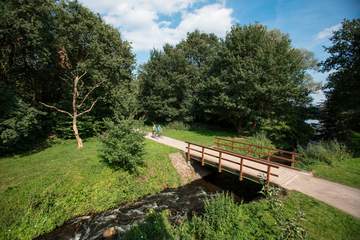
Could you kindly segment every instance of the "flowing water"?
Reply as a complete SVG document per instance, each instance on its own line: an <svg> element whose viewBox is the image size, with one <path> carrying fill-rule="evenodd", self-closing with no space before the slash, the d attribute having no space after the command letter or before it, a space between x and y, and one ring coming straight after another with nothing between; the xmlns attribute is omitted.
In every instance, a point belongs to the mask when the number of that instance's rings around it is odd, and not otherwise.
<svg viewBox="0 0 360 240"><path fill-rule="evenodd" d="M170 210L170 222L174 224L181 222L184 218L189 217L195 213L200 213L203 209L205 199L218 192L232 192L236 201L250 201L259 198L260 185L246 180L239 182L237 177L230 174L222 173L214 173L201 179L192 182L186 185L173 189L167 189L157 194L147 196L133 203L120 206L117 208L99 213L78 217L68 221L60 227L49 233L37 238L38 240L69 239L75 240L92 239L103 239L104 232L110 229L116 233L114 239L121 239L121 235L128 230L135 224L143 221L147 213L151 210L159 212L166 209Z"/></svg>

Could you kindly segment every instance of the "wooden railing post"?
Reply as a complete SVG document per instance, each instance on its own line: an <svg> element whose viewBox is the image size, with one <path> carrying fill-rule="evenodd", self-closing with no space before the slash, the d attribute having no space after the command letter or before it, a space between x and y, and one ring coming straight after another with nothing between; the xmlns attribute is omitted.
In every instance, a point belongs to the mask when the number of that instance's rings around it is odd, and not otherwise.
<svg viewBox="0 0 360 240"><path fill-rule="evenodd" d="M201 165L204 166L204 152L205 148L203 146L202 148L202 152L201 161Z"/></svg>
<svg viewBox="0 0 360 240"><path fill-rule="evenodd" d="M270 175L271 167L272 166L268 165L267 170L267 175L266 184L268 185L270 181Z"/></svg>
<svg viewBox="0 0 360 240"><path fill-rule="evenodd" d="M295 153L292 153L291 156L292 160L291 165L291 167L293 167L295 160Z"/></svg>
<svg viewBox="0 0 360 240"><path fill-rule="evenodd" d="M221 171L221 163L222 153L223 152L219 151L219 164L218 168L219 174Z"/></svg>
<svg viewBox="0 0 360 240"><path fill-rule="evenodd" d="M221 141L217 138L215 138L215 144L218 149L219 147L219 141Z"/></svg>
<svg viewBox="0 0 360 240"><path fill-rule="evenodd" d="M247 153L248 154L250 154L251 150L251 146L249 145L248 144Z"/></svg>
<svg viewBox="0 0 360 240"><path fill-rule="evenodd" d="M233 152L234 150L234 141L231 141L231 148Z"/></svg>
<svg viewBox="0 0 360 240"><path fill-rule="evenodd" d="M187 146L188 150L187 148L188 151L187 152L187 162L191 161L190 160L190 143L188 143L188 148Z"/></svg>
<svg viewBox="0 0 360 240"><path fill-rule="evenodd" d="M270 162L271 160L271 151L269 151L268 154L267 160Z"/></svg>
<svg viewBox="0 0 360 240"><path fill-rule="evenodd" d="M240 169L239 180L242 181L243 179L243 158L240 158Z"/></svg>

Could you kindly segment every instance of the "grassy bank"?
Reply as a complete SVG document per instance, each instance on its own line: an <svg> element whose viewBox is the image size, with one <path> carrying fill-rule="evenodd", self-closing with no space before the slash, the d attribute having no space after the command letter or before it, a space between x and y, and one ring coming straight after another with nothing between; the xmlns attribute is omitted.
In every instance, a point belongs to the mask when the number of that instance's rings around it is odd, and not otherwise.
<svg viewBox="0 0 360 240"><path fill-rule="evenodd" d="M311 166L310 167L316 177L317 176L323 178L353 187L360 188L360 158L350 158L340 162L336 162L332 165L322 163L318 163Z"/></svg>
<svg viewBox="0 0 360 240"><path fill-rule="evenodd" d="M209 240L228 239L254 239L300 239L323 240L357 240L360 233L360 220L356 219L325 204L319 202L300 193L294 192L290 192L287 196L282 198L282 207L273 209L269 201L265 199L245 204L235 204L231 199L222 197L211 200L206 204L204 214L186 220L179 225L171 226L167 218L169 213L165 211L160 214L150 214L145 223L133 227L133 229L126 234L125 239L130 240L145 239L149 240L154 239L205 239ZM294 218L300 211L303 213L301 218Z"/></svg>
<svg viewBox="0 0 360 240"><path fill-rule="evenodd" d="M141 170L139 176L132 176L123 171L114 171L101 162L97 154L97 149L100 143L94 138L86 142L83 150L77 150L74 141L66 141L34 154L0 159L0 230L1 228L0 239L30 239L40 234L51 230L65 221L75 216L111 208L118 204L134 200L145 195L157 192L168 186L173 187L179 185L179 179L168 158L168 154L177 150L150 141L146 141L145 167Z"/></svg>
<svg viewBox="0 0 360 240"><path fill-rule="evenodd" d="M290 192L289 196L286 197L285 202L286 209L290 214L299 210L304 212L304 219L302 222L303 227L307 232L310 239L317 240L356 240L360 235L360 220L353 217L339 210L321 202L320 202L301 193L295 192Z"/></svg>

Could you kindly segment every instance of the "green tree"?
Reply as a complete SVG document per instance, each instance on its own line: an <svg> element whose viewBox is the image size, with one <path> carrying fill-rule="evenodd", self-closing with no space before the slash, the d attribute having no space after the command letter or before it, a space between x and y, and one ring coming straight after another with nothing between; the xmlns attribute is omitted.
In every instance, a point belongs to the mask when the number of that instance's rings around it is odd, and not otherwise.
<svg viewBox="0 0 360 240"><path fill-rule="evenodd" d="M93 13L76 1L57 1L45 0L25 1L16 0L0 2L0 24L1 28L0 37L0 67L0 76L8 88L13 88L16 96L20 96L23 101L33 107L40 108L40 102L55 109L60 109L71 114L73 119L75 109L78 113L92 109L87 116L80 120L84 121L79 125L79 132L91 132L92 125L113 114L112 107L114 96L111 92L128 86L132 80L132 74L134 63L134 58L129 43L122 40L118 31L112 27L104 23L100 16ZM53 131L61 129L60 136L64 136L66 132L72 131L77 135L75 130L72 130L65 115L60 117L54 114L49 114L39 120L39 124ZM77 101L75 108L73 104L75 79L86 73L83 79L78 81L77 90Z"/></svg>
<svg viewBox="0 0 360 240"><path fill-rule="evenodd" d="M104 134L101 139L102 143L102 147L100 151L100 155L104 162L117 169L120 168L130 172L135 172L139 166L143 164L144 146L144 137L143 135L136 126L137 125L135 121L130 119L125 119L120 121L115 122L108 120L104 122L108 130Z"/></svg>
<svg viewBox="0 0 360 240"><path fill-rule="evenodd" d="M152 51L149 61L141 67L139 76L140 84L139 98L142 105L142 109L148 120L164 122L179 121L191 122L202 117L202 113L197 106L196 94L203 81L207 81L208 72L215 57L219 50L220 42L218 38L213 34L207 34L196 31L188 34L186 38L174 47L167 45L164 46L163 51Z"/></svg>
<svg viewBox="0 0 360 240"><path fill-rule="evenodd" d="M293 122L304 122L302 110L309 106L311 99L309 95L315 86L310 76L306 71L317 66L312 54L308 51L293 48L289 37L277 30L270 30L259 24L245 26L235 25L227 35L224 42L224 46L213 65L211 78L202 89L199 97L201 108L213 118L230 123L240 132L249 129L259 128L268 119L272 119L268 123L280 126L284 124L284 128L290 128L294 126Z"/></svg>
<svg viewBox="0 0 360 240"><path fill-rule="evenodd" d="M343 20L341 29L337 30L330 39L333 45L325 48L329 55L325 61L321 63L323 72L330 71L324 90L326 95L326 100L322 109L322 122L324 125L326 137L337 138L340 140L346 140L350 135L351 131L360 132L360 99L358 96L360 92L360 19L353 20Z"/></svg>

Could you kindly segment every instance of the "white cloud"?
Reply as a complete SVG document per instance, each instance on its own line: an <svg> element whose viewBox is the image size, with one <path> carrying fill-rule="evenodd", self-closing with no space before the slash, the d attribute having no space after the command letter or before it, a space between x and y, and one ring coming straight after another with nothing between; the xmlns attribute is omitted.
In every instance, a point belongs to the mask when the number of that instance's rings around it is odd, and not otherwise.
<svg viewBox="0 0 360 240"><path fill-rule="evenodd" d="M327 39L331 37L334 31L339 30L341 28L341 24L339 24L341 23L337 24L333 26L326 28L319 32L316 36L316 40L318 40L318 41Z"/></svg>
<svg viewBox="0 0 360 240"><path fill-rule="evenodd" d="M217 3L205 5L199 8L190 10L190 8L196 0L175 0L171 1L151 0L126 0L122 1L110 0L103 1L93 0L82 0L85 6L89 7L93 10L102 14L105 21L110 24L120 29L121 32L125 39L131 42L135 51L147 51L153 48L160 48L166 43L175 44L185 37L187 32L193 31L197 29L204 32L217 34L219 36L224 36L226 32L230 29L232 22L232 9L226 7L222 4ZM180 14L181 18L177 26L170 27L173 22L160 20L160 15L166 15L170 17L174 14Z"/></svg>
<svg viewBox="0 0 360 240"><path fill-rule="evenodd" d="M218 4L214 4L210 5L207 5L190 13L186 13L182 16L182 20L177 29L184 32L192 31L196 29L209 33L214 33L220 36L224 36L227 30L231 29L232 20L231 16L232 12L232 9L226 8L222 5Z"/></svg>

